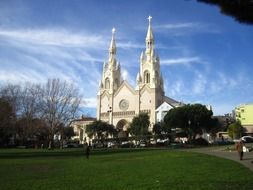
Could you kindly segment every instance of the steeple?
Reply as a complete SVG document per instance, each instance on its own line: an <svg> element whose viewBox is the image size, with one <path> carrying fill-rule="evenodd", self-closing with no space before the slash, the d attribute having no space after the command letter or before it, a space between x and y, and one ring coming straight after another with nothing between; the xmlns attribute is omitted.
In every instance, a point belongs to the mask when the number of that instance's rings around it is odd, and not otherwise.
<svg viewBox="0 0 253 190"><path fill-rule="evenodd" d="M147 19L149 20L149 24L146 38L146 42L148 39L149 41L153 40L153 34L151 24L152 17L150 15Z"/></svg>
<svg viewBox="0 0 253 190"><path fill-rule="evenodd" d="M112 30L112 36L109 48L109 57L108 61L104 62L103 67L103 73L100 87L100 91L102 92L105 90L109 92L111 94L118 89L119 85L121 82L120 63L117 61L116 56L116 50L115 31L116 31L114 27Z"/></svg>
<svg viewBox="0 0 253 190"><path fill-rule="evenodd" d="M151 54L152 50L153 52L154 46L154 39L151 25L151 21L152 17L150 15L148 18L149 22L148 31L147 30L146 41L146 53Z"/></svg>
<svg viewBox="0 0 253 190"><path fill-rule="evenodd" d="M116 54L116 48L115 35L116 29L114 28L112 28L112 37L109 49L109 60L113 60L111 59L114 58Z"/></svg>

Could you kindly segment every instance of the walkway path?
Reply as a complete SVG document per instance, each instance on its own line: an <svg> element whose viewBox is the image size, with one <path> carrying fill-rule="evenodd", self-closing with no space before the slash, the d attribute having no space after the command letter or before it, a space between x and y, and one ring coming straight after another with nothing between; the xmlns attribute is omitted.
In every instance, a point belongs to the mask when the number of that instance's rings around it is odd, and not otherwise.
<svg viewBox="0 0 253 190"><path fill-rule="evenodd" d="M239 160L239 157L237 151L227 150L229 149L233 149L233 146L219 146L217 147L211 147L201 148L185 149L182 150L186 151L190 151L195 152L202 153L215 156L224 158L236 161L247 167L252 171L253 171L253 151L244 153L243 161ZM252 147L253 144L246 144L247 147Z"/></svg>

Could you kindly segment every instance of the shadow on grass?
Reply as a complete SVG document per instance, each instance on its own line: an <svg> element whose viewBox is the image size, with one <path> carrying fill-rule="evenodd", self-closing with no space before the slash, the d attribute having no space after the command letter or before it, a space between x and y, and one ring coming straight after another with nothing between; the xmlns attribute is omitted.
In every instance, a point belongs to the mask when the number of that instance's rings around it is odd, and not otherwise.
<svg viewBox="0 0 253 190"><path fill-rule="evenodd" d="M74 148L72 149L62 149L46 150L24 149L26 150L14 149L4 149L0 150L0 159L13 159L34 158L53 157L82 157L86 156L85 153L85 149ZM139 149L133 148L135 149L126 148L122 149L118 148L120 149L92 149L91 151L91 155L101 155L110 154L125 153L138 152L145 151L158 150L162 150L160 149Z"/></svg>

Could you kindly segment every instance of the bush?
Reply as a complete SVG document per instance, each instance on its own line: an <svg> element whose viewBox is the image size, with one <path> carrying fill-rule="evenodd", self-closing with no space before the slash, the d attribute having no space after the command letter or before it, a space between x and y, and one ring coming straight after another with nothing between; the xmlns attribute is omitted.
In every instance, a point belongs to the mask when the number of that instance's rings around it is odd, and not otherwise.
<svg viewBox="0 0 253 190"><path fill-rule="evenodd" d="M207 140L203 138L197 138L199 139L194 139L192 142L192 144L202 146L208 146L208 144L209 144Z"/></svg>

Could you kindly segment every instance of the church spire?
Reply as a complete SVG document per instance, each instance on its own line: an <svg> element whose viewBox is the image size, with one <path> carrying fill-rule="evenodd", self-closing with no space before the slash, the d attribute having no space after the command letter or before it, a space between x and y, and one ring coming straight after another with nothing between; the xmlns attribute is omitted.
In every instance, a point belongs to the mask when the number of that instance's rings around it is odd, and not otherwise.
<svg viewBox="0 0 253 190"><path fill-rule="evenodd" d="M115 55L116 55L116 48L115 35L116 29L114 28L112 28L112 37L109 49L109 56L110 58Z"/></svg>
<svg viewBox="0 0 253 190"><path fill-rule="evenodd" d="M151 21L152 17L150 15L148 18L149 22L148 31L147 30L146 41L146 53L151 54L153 52L154 46L154 40L153 33L151 25Z"/></svg>
<svg viewBox="0 0 253 190"><path fill-rule="evenodd" d="M146 38L146 41L149 41L147 40L152 41L153 39L153 34L151 24L152 17L150 15L147 19L149 20L149 24Z"/></svg>

